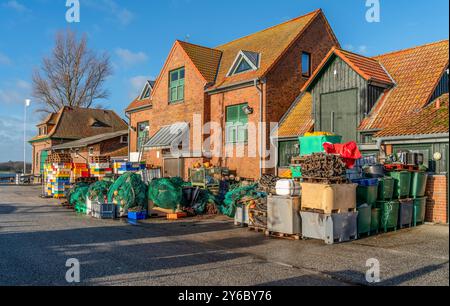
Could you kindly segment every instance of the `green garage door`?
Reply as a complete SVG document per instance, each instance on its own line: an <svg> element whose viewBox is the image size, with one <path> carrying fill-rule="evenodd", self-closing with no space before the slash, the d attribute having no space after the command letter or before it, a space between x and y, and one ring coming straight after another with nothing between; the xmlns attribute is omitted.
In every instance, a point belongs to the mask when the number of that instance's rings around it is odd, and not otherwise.
<svg viewBox="0 0 450 306"><path fill-rule="evenodd" d="M332 132L342 136L344 142L357 140L357 89L350 90L326 94L322 94L320 103L321 107L321 114L320 118L322 131L327 132Z"/></svg>

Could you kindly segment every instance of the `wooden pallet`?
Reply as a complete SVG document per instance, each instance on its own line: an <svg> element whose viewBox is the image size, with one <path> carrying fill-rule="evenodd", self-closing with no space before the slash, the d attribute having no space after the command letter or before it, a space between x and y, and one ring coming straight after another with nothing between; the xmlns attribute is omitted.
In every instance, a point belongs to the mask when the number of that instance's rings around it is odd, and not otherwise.
<svg viewBox="0 0 450 306"><path fill-rule="evenodd" d="M241 228L249 227L249 226L248 224L236 221L234 221L234 225L237 227L243 227Z"/></svg>
<svg viewBox="0 0 450 306"><path fill-rule="evenodd" d="M297 234L292 235L290 234L286 234L282 233L272 232L268 230L265 231L265 236L267 237L283 239L292 240L301 240L301 235Z"/></svg>
<svg viewBox="0 0 450 306"><path fill-rule="evenodd" d="M419 167L416 165L395 164L385 164L384 166L387 172L388 171L419 171Z"/></svg>
<svg viewBox="0 0 450 306"><path fill-rule="evenodd" d="M258 233L262 232L260 233L265 233L267 230L267 228L251 225L248 226L249 231L253 231Z"/></svg>
<svg viewBox="0 0 450 306"><path fill-rule="evenodd" d="M324 184L346 184L349 182L347 178L345 177L339 177L327 178L307 177L302 177L303 181L303 182L307 183Z"/></svg>
<svg viewBox="0 0 450 306"><path fill-rule="evenodd" d="M310 208L304 207L302 206L301 210L307 212L322 214L332 214L349 213L353 213L357 211L357 209L356 208L334 209L336 210L327 211L322 209Z"/></svg>
<svg viewBox="0 0 450 306"><path fill-rule="evenodd" d="M267 211L263 211L255 209L249 209L249 215L261 216L266 217L267 217L268 213Z"/></svg>

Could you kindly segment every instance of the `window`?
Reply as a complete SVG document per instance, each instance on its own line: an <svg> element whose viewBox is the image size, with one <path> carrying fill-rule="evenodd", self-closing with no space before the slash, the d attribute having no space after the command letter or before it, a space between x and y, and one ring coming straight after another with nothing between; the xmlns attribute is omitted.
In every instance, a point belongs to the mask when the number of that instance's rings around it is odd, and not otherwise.
<svg viewBox="0 0 450 306"><path fill-rule="evenodd" d="M238 105L230 106L226 108L226 143L244 143L248 141L248 126L247 128L248 120L248 115L244 109L248 107L248 103Z"/></svg>
<svg viewBox="0 0 450 306"><path fill-rule="evenodd" d="M242 57L241 61L237 67L234 73L236 74L244 72L252 69L252 68L248 62L243 58Z"/></svg>
<svg viewBox="0 0 450 306"><path fill-rule="evenodd" d="M310 77L311 75L311 56L310 54L306 52L302 52L302 60L301 64L302 68L302 76L306 77Z"/></svg>
<svg viewBox="0 0 450 306"><path fill-rule="evenodd" d="M184 100L185 77L185 68L180 68L169 73L169 102L171 103L178 102Z"/></svg>
<svg viewBox="0 0 450 306"><path fill-rule="evenodd" d="M128 142L128 136L124 135L125 136L121 136L120 141L120 143L125 144L129 143Z"/></svg>
<svg viewBox="0 0 450 306"><path fill-rule="evenodd" d="M89 154L90 156L94 155L94 148L93 147L89 147Z"/></svg>
<svg viewBox="0 0 450 306"><path fill-rule="evenodd" d="M292 141L285 141L279 142L278 150L279 154L279 167L282 168L286 168L290 166L293 157L295 157L299 156L300 152L299 147L300 149L299 142L296 140Z"/></svg>
<svg viewBox="0 0 450 306"><path fill-rule="evenodd" d="M231 76L237 74L243 73L249 71L258 69L260 64L260 54L255 52L247 51L243 51L241 50L238 54L233 63L227 75L227 76Z"/></svg>
<svg viewBox="0 0 450 306"><path fill-rule="evenodd" d="M150 97L152 89L152 88L149 83L150 82L147 82L143 90L142 91L141 95L139 99L142 100Z"/></svg>
<svg viewBox="0 0 450 306"><path fill-rule="evenodd" d="M140 149L145 143L148 139L149 135L149 123L148 121L146 122L142 122L138 123L137 128L137 149L140 150Z"/></svg>
<svg viewBox="0 0 450 306"><path fill-rule="evenodd" d="M39 136L47 135L46 134L46 127L44 126L42 127L40 127L39 130Z"/></svg>

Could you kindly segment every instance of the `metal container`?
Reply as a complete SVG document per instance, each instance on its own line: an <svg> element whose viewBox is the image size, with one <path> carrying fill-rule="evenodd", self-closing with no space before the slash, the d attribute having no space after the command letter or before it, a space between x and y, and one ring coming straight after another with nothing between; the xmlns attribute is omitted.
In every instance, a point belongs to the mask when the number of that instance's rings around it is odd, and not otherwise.
<svg viewBox="0 0 450 306"><path fill-rule="evenodd" d="M375 178L381 178L385 176L385 173L384 166L380 164L376 164L378 165L373 165L364 167L363 170L366 177Z"/></svg>
<svg viewBox="0 0 450 306"><path fill-rule="evenodd" d="M238 226L238 225L242 226L249 225L249 210L248 205L243 205L245 206L240 205L236 207L235 218L235 225Z"/></svg>
<svg viewBox="0 0 450 306"><path fill-rule="evenodd" d="M357 239L357 222L358 212L354 212L335 214L323 214L301 211L302 225L302 236L305 238L309 238L323 240L328 244L333 244L337 242L343 242Z"/></svg>
<svg viewBox="0 0 450 306"><path fill-rule="evenodd" d="M399 218L398 225L400 229L401 229L408 226L409 227L411 226L413 221L414 201L413 199L406 199L402 200L399 200L400 203L399 208Z"/></svg>
<svg viewBox="0 0 450 306"><path fill-rule="evenodd" d="M271 232L287 234L292 235L301 234L301 220L299 212L300 210L300 197L273 196L269 196L267 202L268 212L268 216L267 229Z"/></svg>

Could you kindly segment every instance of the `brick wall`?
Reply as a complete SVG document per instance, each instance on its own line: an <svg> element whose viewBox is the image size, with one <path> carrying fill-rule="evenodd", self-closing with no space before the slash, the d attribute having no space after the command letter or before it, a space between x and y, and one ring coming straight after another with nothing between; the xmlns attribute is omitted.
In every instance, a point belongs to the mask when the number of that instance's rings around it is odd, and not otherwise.
<svg viewBox="0 0 450 306"><path fill-rule="evenodd" d="M435 175L428 178L426 194L428 198L427 203L426 220L427 222L442 223L448 223L448 183L447 176L443 175Z"/></svg>

